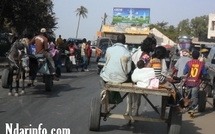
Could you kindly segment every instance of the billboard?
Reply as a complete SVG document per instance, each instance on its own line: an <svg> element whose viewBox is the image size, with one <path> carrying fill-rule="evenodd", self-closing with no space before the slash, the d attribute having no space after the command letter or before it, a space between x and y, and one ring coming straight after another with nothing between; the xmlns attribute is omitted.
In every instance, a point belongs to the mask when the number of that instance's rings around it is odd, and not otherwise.
<svg viewBox="0 0 215 134"><path fill-rule="evenodd" d="M149 24L150 22L150 9L148 8L128 8L114 7L113 10L113 20L112 22L116 24L119 23L124 23L141 24Z"/></svg>

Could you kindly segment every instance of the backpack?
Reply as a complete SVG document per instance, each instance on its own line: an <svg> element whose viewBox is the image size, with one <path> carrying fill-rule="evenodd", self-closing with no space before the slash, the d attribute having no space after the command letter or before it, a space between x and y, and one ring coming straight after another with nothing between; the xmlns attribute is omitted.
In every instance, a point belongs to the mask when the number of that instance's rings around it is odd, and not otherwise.
<svg viewBox="0 0 215 134"><path fill-rule="evenodd" d="M91 49L90 45L88 43L87 48L87 56L90 57L91 57L92 50Z"/></svg>

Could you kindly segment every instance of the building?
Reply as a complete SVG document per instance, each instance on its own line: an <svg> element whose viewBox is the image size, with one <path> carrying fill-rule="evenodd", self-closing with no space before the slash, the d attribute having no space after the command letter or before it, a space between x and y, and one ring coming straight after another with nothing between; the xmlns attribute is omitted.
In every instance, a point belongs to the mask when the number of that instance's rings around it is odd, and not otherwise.
<svg viewBox="0 0 215 134"><path fill-rule="evenodd" d="M209 15L208 28L208 39L215 39L215 13L210 13Z"/></svg>
<svg viewBox="0 0 215 134"><path fill-rule="evenodd" d="M149 27L133 26L127 26L109 25L103 25L102 30L103 31L96 34L99 36L114 38L116 39L116 35L119 33L124 33L126 37L126 43L131 44L138 44L138 45L142 43L145 38L151 33L154 34L158 45L167 45L174 46L175 44L175 42L174 42L162 33L155 28L154 28L150 30Z"/></svg>
<svg viewBox="0 0 215 134"><path fill-rule="evenodd" d="M144 39L149 35L150 31L149 27L133 26L128 26L112 25L103 25L102 28L102 32L98 32L100 33L100 36L114 38L116 39L116 35L119 33L121 33L125 34L126 38L126 43L129 44L139 44L137 45L141 44ZM97 35L99 35L98 33Z"/></svg>
<svg viewBox="0 0 215 134"><path fill-rule="evenodd" d="M151 29L150 32L154 34L157 41L157 44L160 45L167 45L174 46L175 44L175 42L174 42L162 33L155 28Z"/></svg>

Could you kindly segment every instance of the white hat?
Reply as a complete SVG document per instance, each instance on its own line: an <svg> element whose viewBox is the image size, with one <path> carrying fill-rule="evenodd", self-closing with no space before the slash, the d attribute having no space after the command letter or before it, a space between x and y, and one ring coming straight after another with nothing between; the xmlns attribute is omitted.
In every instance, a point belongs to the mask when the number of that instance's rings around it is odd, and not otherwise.
<svg viewBox="0 0 215 134"><path fill-rule="evenodd" d="M40 32L42 33L46 33L46 29L45 28L41 28Z"/></svg>
<svg viewBox="0 0 215 134"><path fill-rule="evenodd" d="M13 35L13 33L9 33L9 35Z"/></svg>

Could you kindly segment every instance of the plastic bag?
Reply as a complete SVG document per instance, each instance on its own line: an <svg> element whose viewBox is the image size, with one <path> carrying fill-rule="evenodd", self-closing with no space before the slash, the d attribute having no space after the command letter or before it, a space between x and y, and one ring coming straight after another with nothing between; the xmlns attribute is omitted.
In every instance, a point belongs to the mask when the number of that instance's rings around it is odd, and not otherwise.
<svg viewBox="0 0 215 134"><path fill-rule="evenodd" d="M40 68L39 68L38 72L44 74L50 74L48 66L48 65L45 61L45 64L44 62Z"/></svg>
<svg viewBox="0 0 215 134"><path fill-rule="evenodd" d="M108 92L109 102L111 104L117 104L121 102L122 102L122 98L120 93L115 91L110 91Z"/></svg>
<svg viewBox="0 0 215 134"><path fill-rule="evenodd" d="M156 89L158 89L159 85L159 79L155 78L154 78L150 80L149 88Z"/></svg>

